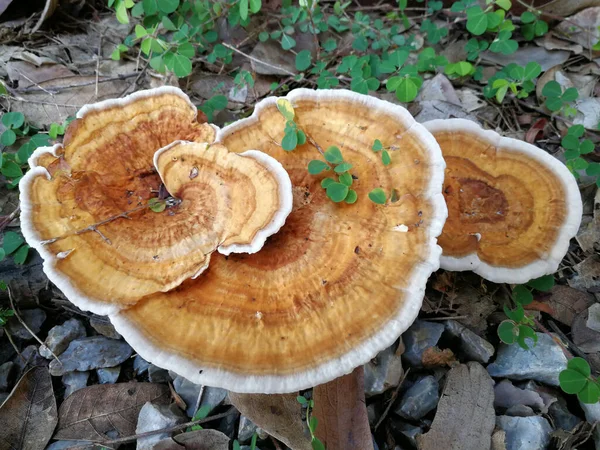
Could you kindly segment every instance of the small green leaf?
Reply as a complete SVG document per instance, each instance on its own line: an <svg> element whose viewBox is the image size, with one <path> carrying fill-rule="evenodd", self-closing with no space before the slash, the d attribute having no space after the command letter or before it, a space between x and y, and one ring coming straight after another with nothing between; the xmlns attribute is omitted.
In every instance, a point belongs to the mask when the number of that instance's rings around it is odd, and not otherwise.
<svg viewBox="0 0 600 450"><path fill-rule="evenodd" d="M24 123L24 115L20 112L8 112L3 115L1 120L3 125L8 128L14 128L12 129L20 128Z"/></svg>
<svg viewBox="0 0 600 450"><path fill-rule="evenodd" d="M562 100L566 102L571 102L577 99L579 94L576 88L575 87L571 87L566 89L562 96Z"/></svg>
<svg viewBox="0 0 600 450"><path fill-rule="evenodd" d="M240 18L245 21L248 17L249 4L248 3L249 0L239 0L239 10Z"/></svg>
<svg viewBox="0 0 600 450"><path fill-rule="evenodd" d="M402 78L396 89L396 97L402 102L409 102L413 101L416 97L418 93L418 87L413 78L409 77L410 78Z"/></svg>
<svg viewBox="0 0 600 450"><path fill-rule="evenodd" d="M305 144L306 142L306 135L302 130L298 130L297 133L297 145L300 146Z"/></svg>
<svg viewBox="0 0 600 450"><path fill-rule="evenodd" d="M324 162L320 160L313 160L308 163L308 172L312 175L316 175L326 170L330 169L329 165Z"/></svg>
<svg viewBox="0 0 600 450"><path fill-rule="evenodd" d="M346 197L348 193L349 188L345 184L334 182L328 185L326 189L327 196L333 201L337 203L342 202Z"/></svg>
<svg viewBox="0 0 600 450"><path fill-rule="evenodd" d="M358 197L356 191L349 189L348 193L345 199L345 202L348 204L354 204L357 200Z"/></svg>
<svg viewBox="0 0 600 450"><path fill-rule="evenodd" d="M350 186L352 185L353 181L353 179L350 173L346 172L344 172L338 176L339 182L349 187Z"/></svg>
<svg viewBox="0 0 600 450"><path fill-rule="evenodd" d="M289 50L296 46L296 41L290 36L286 34L283 34L281 41L281 47L285 50Z"/></svg>
<svg viewBox="0 0 600 450"><path fill-rule="evenodd" d="M391 163L391 158L388 152L389 151L384 150L381 155L383 164L386 166L390 165Z"/></svg>
<svg viewBox="0 0 600 450"><path fill-rule="evenodd" d="M378 139L376 139L373 144L372 149L372 150L376 152L381 150L383 149L383 145L381 141Z"/></svg>
<svg viewBox="0 0 600 450"><path fill-rule="evenodd" d="M166 208L166 202L157 198L153 198L149 199L148 204L149 208L154 212L159 213L165 210Z"/></svg>
<svg viewBox="0 0 600 450"><path fill-rule="evenodd" d="M276 103L279 111L284 117L288 121L293 121L295 114L294 108L289 100L285 98L279 98Z"/></svg>
<svg viewBox="0 0 600 450"><path fill-rule="evenodd" d="M236 440L234 440L233 445L233 450L241 450L241 447L239 442L236 438Z"/></svg>
<svg viewBox="0 0 600 450"><path fill-rule="evenodd" d="M178 8L179 4L179 0L157 0L158 7L163 13L170 14L174 12Z"/></svg>
<svg viewBox="0 0 600 450"><path fill-rule="evenodd" d="M348 171L353 167L352 164L345 162L343 162L335 167L334 171L337 173L341 173L340 174Z"/></svg>
<svg viewBox="0 0 600 450"><path fill-rule="evenodd" d="M567 369L560 372L559 376L559 380L560 386L565 393L570 394L576 394L580 392L584 387L587 382L587 377L576 371Z"/></svg>
<svg viewBox="0 0 600 450"><path fill-rule="evenodd" d="M518 334L518 329L515 323L509 320L504 320L506 321L501 322L497 329L497 333L501 341L506 344L510 345L514 344L517 340Z"/></svg>
<svg viewBox="0 0 600 450"><path fill-rule="evenodd" d="M572 161L572 165L575 170L583 170L587 168L589 164L587 161L580 157L577 158L576 158Z"/></svg>
<svg viewBox="0 0 600 450"><path fill-rule="evenodd" d="M129 23L129 19L126 6L124 1L120 1L116 3L115 11L117 20L121 23L123 24L127 24Z"/></svg>
<svg viewBox="0 0 600 450"><path fill-rule="evenodd" d="M308 403L307 399L303 396L298 395L296 399L297 399L298 403L300 403L302 405L306 405Z"/></svg>
<svg viewBox="0 0 600 450"><path fill-rule="evenodd" d="M4 250L6 255L9 255L16 251L25 241L20 235L12 231L9 231L4 234L3 244L2 247Z"/></svg>
<svg viewBox="0 0 600 450"><path fill-rule="evenodd" d="M296 69L299 71L303 71L310 67L312 58L311 53L309 50L303 50L297 53L295 61L296 63Z"/></svg>
<svg viewBox="0 0 600 450"><path fill-rule="evenodd" d="M210 412L211 412L212 408L210 405L204 405L197 410L192 419L193 421L202 419L207 417Z"/></svg>
<svg viewBox="0 0 600 450"><path fill-rule="evenodd" d="M590 366L586 360L580 357L574 357L568 361L567 366L568 369L575 371L579 373L583 376L587 378L591 376L591 370Z"/></svg>
<svg viewBox="0 0 600 450"><path fill-rule="evenodd" d="M560 97L562 93L562 89L559 83L553 80L551 80L544 85L542 91L542 95L548 97Z"/></svg>
<svg viewBox="0 0 600 450"><path fill-rule="evenodd" d="M177 53L184 56L188 58L193 58L195 55L195 51L194 47L191 43L187 42L182 44L177 47Z"/></svg>
<svg viewBox="0 0 600 450"><path fill-rule="evenodd" d="M506 11L508 11L511 7L511 1L509 0L496 0L495 2L498 6Z"/></svg>
<svg viewBox="0 0 600 450"><path fill-rule="evenodd" d="M529 339L533 341L534 345L537 344L538 337L534 330L530 327L526 325L519 325L518 330L518 336L517 340L520 347L526 350L530 349L527 343L525 339Z"/></svg>
<svg viewBox="0 0 600 450"><path fill-rule="evenodd" d="M253 14L255 14L259 12L261 10L262 2L261 0L250 0L250 9Z"/></svg>
<svg viewBox="0 0 600 450"><path fill-rule="evenodd" d="M529 62L526 66L524 71L523 78L526 80L532 80L536 78L541 74L542 70L542 69L541 65L536 62Z"/></svg>
<svg viewBox="0 0 600 450"><path fill-rule="evenodd" d="M174 54L172 61L172 69L176 76L180 78L186 77L191 74L192 68L192 64L190 58L180 54Z"/></svg>
<svg viewBox="0 0 600 450"><path fill-rule="evenodd" d="M566 136L562 138L561 142L561 146L567 150L578 150L579 148L579 138L571 134L567 134Z"/></svg>
<svg viewBox="0 0 600 450"><path fill-rule="evenodd" d="M313 433L316 431L318 425L318 421L317 417L313 415L313 416L310 417L309 426Z"/></svg>
<svg viewBox="0 0 600 450"><path fill-rule="evenodd" d="M335 180L331 178L326 178L321 181L321 185L325 190L330 184L335 182Z"/></svg>
<svg viewBox="0 0 600 450"><path fill-rule="evenodd" d="M588 154L593 152L595 147L593 142L591 140L587 139L583 141L582 140L579 150L581 154Z"/></svg>
<svg viewBox="0 0 600 450"><path fill-rule="evenodd" d="M4 131L0 137L0 143L4 146L9 146L15 143L17 137L15 133L12 129L8 129Z"/></svg>
<svg viewBox="0 0 600 450"><path fill-rule="evenodd" d="M486 30L488 26L488 18L480 6L474 6L466 9L467 15L467 24L466 26L468 31L477 36L482 35Z"/></svg>
<svg viewBox="0 0 600 450"><path fill-rule="evenodd" d="M533 301L533 296L530 290L526 286L522 285L517 285L513 290L513 297L515 302L525 306L529 304Z"/></svg>
<svg viewBox="0 0 600 450"><path fill-rule="evenodd" d="M312 448L314 450L326 450L325 446L317 437L313 438L311 442Z"/></svg>
<svg viewBox="0 0 600 450"><path fill-rule="evenodd" d="M329 163L336 164L341 164L343 161L343 157L339 148L335 146L330 146L325 152L324 154L325 158Z"/></svg>
<svg viewBox="0 0 600 450"><path fill-rule="evenodd" d="M576 394L581 402L587 404L592 404L597 403L600 398L600 389L596 383L591 381L587 381L582 390Z"/></svg>
<svg viewBox="0 0 600 450"><path fill-rule="evenodd" d="M377 204L385 204L386 202L386 197L387 199L385 192L380 188L374 188L368 195L369 199L373 202Z"/></svg>
<svg viewBox="0 0 600 450"><path fill-rule="evenodd" d="M295 149L297 147L298 141L298 137L297 132L293 129L289 129L289 131L285 133L281 143L283 149L287 151L291 151Z"/></svg>
<svg viewBox="0 0 600 450"><path fill-rule="evenodd" d="M258 37L259 37L259 41L263 42L267 41L269 37L269 33L265 31L264 31L260 33Z"/></svg>
<svg viewBox="0 0 600 450"><path fill-rule="evenodd" d="M547 109L548 108L550 111L554 112L559 111L563 106L563 102L561 98L559 97L547 97L544 103Z"/></svg>
<svg viewBox="0 0 600 450"><path fill-rule="evenodd" d="M550 291L554 285L554 279L552 275L547 275L534 279L533 279L526 283L528 286L538 290L544 292Z"/></svg>
<svg viewBox="0 0 600 450"><path fill-rule="evenodd" d="M514 310L510 310L507 306L504 306L504 311L508 318L517 323L521 322L524 318L525 316L525 312L523 307L521 304L517 304L517 306Z"/></svg>
<svg viewBox="0 0 600 450"><path fill-rule="evenodd" d="M521 16L521 22L525 24L534 22L536 20L536 16L531 12L529 11L525 11Z"/></svg>
<svg viewBox="0 0 600 450"><path fill-rule="evenodd" d="M25 262L27 258L30 249L29 245L25 244L21 246L20 246L18 250L14 253L13 257L13 261L18 265L23 265Z"/></svg>
<svg viewBox="0 0 600 450"><path fill-rule="evenodd" d="M8 162L5 161L0 171L5 177L10 178L15 178L20 177L24 174L23 173L19 165L12 161L8 161Z"/></svg>

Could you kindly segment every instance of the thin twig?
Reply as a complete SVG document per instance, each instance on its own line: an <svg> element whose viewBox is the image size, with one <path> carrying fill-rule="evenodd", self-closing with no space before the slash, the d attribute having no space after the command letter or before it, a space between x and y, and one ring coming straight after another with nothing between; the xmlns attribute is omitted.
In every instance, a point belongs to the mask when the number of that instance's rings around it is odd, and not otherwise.
<svg viewBox="0 0 600 450"><path fill-rule="evenodd" d="M55 359L57 361L62 365L62 363L58 357L54 353L54 352L47 347L28 326L25 322L21 317L17 309L14 304L14 300L12 294L10 286L7 285L7 291L11 308L14 312L14 314L17 319L21 324L30 334L42 347L46 347Z"/></svg>
<svg viewBox="0 0 600 450"><path fill-rule="evenodd" d="M553 330L556 333L566 342L571 350L578 356L582 358L588 360L587 355L576 346L560 329L552 320L548 320L548 324Z"/></svg>
<svg viewBox="0 0 600 450"><path fill-rule="evenodd" d="M13 212L6 216L1 220L0 221L0 232L12 222L12 221L20 211L20 206L17 206L17 207Z"/></svg>
<svg viewBox="0 0 600 450"><path fill-rule="evenodd" d="M271 64L261 60L257 58L247 54L239 50L233 46L225 42L222 42L222 45L247 58L253 61L274 69L279 70L287 74L292 76L296 76L296 74L283 67Z"/></svg>
<svg viewBox="0 0 600 450"><path fill-rule="evenodd" d="M324 156L324 152L322 148L309 134L305 132L307 139L311 144L312 145L320 152L322 156Z"/></svg>
<svg viewBox="0 0 600 450"><path fill-rule="evenodd" d="M386 417L390 410L398 395L400 389L407 376L410 371L410 368L408 368L403 375L399 381L398 385L394 391L385 410L377 423L374 428L375 432L379 427Z"/></svg>
<svg viewBox="0 0 600 450"><path fill-rule="evenodd" d="M28 365L27 364L27 362L23 356L14 342L11 335L6 328L4 328L4 332L13 348L16 352L23 362L24 366Z"/></svg>
<svg viewBox="0 0 600 450"><path fill-rule="evenodd" d="M96 71L95 88L95 95L96 101L98 98L98 92L99 72L100 62L102 55L102 42L104 33L103 31L100 35L98 48L98 52L96 56Z"/></svg>

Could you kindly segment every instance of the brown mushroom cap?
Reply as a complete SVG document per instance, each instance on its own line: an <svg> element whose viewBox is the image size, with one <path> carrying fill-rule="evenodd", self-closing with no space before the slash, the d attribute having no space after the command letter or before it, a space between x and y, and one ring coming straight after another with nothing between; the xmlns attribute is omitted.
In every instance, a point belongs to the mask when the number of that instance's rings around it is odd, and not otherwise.
<svg viewBox="0 0 600 450"><path fill-rule="evenodd" d="M253 116L222 129L216 139L234 153L256 148L280 161L292 179L294 207L283 228L256 254L213 255L208 269L199 278L186 281L173 291L146 296L136 304L110 316L114 325L142 357L162 367L173 369L193 382L224 387L237 392L289 392L331 380L364 363L395 340L413 322L420 308L427 278L438 266L440 250L435 241L447 216L441 189L445 165L437 143L403 108L371 97L345 91L314 91L298 89L286 96L295 108L297 124L322 148L338 145L345 159L353 164L351 172L356 177L352 187L358 192L358 201L352 205L330 202L319 183L328 174L308 175L307 163L321 155L309 142L288 153L280 147L286 121L277 110L275 97L259 102ZM397 191L398 201L383 206L372 203L366 196L374 187ZM375 138L391 149L392 164L384 167L380 154L371 151Z"/></svg>
<svg viewBox="0 0 600 450"><path fill-rule="evenodd" d="M67 129L63 146L38 149L30 159L31 169L20 182L23 233L28 242L40 252L44 259L44 270L71 301L81 308L103 314L115 311L119 306L130 304L145 294L172 289L204 266L206 257L202 249L191 247L185 238L196 217L183 211L155 213L144 206L160 187L160 178L153 166L153 156L157 150L178 139L205 142L213 142L215 130L211 125L197 123L196 117L197 110L180 90L166 87L137 93L123 99L106 101L83 108ZM127 218L121 218L96 226L108 218L118 216L125 211L132 211ZM98 231L79 232L91 228Z"/></svg>
<svg viewBox="0 0 600 450"><path fill-rule="evenodd" d="M494 282L525 283L531 279L555 272L568 249L569 241L578 231L582 213L582 202L575 179L563 164L539 148L519 140L502 137L490 130L484 130L473 122L462 119L428 121L425 125L438 141L447 165L444 186L444 195L448 208L448 218L438 242L444 248L440 267L450 270L471 270Z"/></svg>

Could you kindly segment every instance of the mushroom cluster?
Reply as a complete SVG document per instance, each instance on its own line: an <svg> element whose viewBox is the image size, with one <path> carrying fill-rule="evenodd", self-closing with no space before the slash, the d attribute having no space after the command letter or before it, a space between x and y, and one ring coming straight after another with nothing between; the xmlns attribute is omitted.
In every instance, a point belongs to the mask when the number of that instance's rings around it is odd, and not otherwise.
<svg viewBox="0 0 600 450"><path fill-rule="evenodd" d="M286 393L327 382L365 363L393 342L412 324L421 306L427 279L440 265L451 270L472 270L493 281L517 282L554 271L581 219L581 202L575 182L567 170L540 149L490 133L467 121L442 121L420 126L404 108L375 98L342 90L293 90L285 98L294 109L294 127L305 136L291 152L281 146L290 124L273 96L258 103L252 116L221 129L197 120L196 109L179 89L161 88L85 107L68 129L63 145L36 151L29 162L32 168L21 181L23 236L43 255L46 275L80 308L109 316L117 331L148 361L181 374L193 382L222 387L237 392ZM310 174L306 167L332 146L340 150L357 202L332 202L323 186L333 170ZM382 205L368 200L373 187L386 194ZM375 141L386 148L386 160L376 152ZM163 201L158 213L148 206Z"/></svg>

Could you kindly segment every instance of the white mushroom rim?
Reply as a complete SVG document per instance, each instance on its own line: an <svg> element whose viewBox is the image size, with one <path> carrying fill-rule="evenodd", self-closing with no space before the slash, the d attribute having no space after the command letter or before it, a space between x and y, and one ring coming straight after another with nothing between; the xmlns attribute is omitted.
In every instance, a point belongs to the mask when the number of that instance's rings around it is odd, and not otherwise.
<svg viewBox="0 0 600 450"><path fill-rule="evenodd" d="M565 165L555 158L539 148L520 140L503 137L491 130L485 130L472 121L464 119L437 119L425 123L424 126L432 133L447 131L463 131L479 136L497 147L502 147L504 151L525 154L551 171L562 184L566 194L567 213L562 227L553 246L545 257L524 266L516 268L510 268L494 266L483 261L474 253L461 258L445 256L442 254L440 264L442 269L453 271L473 271L489 281L500 283L514 283L521 284L544 275L551 274L557 271L560 263L568 250L570 239L576 235L582 219L582 202L577 182Z"/></svg>
<svg viewBox="0 0 600 450"><path fill-rule="evenodd" d="M408 111L400 106L372 97L344 90L322 90L296 89L285 97L292 103L303 100L325 101L346 99L363 104L366 108L399 117L406 123L411 123L408 129L417 134L427 146L433 172L422 198L429 201L432 206L431 224L427 231L429 258L414 268L408 289L402 291L410 299L379 331L342 356L324 362L313 368L290 375L246 375L222 369L203 367L180 355L170 353L154 345L124 316L116 312L110 314L111 321L117 330L144 359L158 366L170 369L194 383L224 388L235 392L248 393L282 393L293 392L327 382L351 372L355 368L366 363L379 352L392 344L415 320L422 304L427 280L431 274L439 268L441 249L437 244L437 238L441 233L448 213L442 191L445 166L440 147L430 133L420 124L416 123ZM220 130L217 134L216 142L221 142L227 136L240 129L256 123L262 110L276 103L277 97L269 97L258 103L252 116L234 123ZM254 320L261 320L258 313Z"/></svg>

